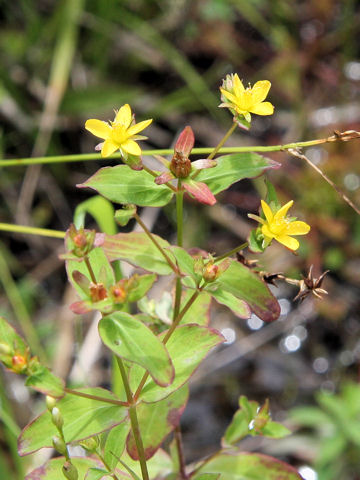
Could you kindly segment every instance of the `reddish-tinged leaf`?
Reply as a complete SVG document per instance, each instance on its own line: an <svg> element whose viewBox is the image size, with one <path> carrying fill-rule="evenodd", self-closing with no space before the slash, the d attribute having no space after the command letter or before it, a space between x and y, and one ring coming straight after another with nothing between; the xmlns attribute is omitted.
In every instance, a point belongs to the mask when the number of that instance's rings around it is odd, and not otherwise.
<svg viewBox="0 0 360 480"><path fill-rule="evenodd" d="M254 453L221 453L210 458L210 460L205 462L203 466L197 471L197 474L204 473L220 473L222 478L229 480L253 480L258 479L265 480L302 480L302 478L295 468L285 463L267 455Z"/></svg>
<svg viewBox="0 0 360 480"><path fill-rule="evenodd" d="M272 294L266 284L260 279L258 275L240 263L232 260L230 267L216 280L222 289L231 293L236 297L244 300L255 314L265 322L269 322L278 318L280 314L280 307L276 299Z"/></svg>
<svg viewBox="0 0 360 480"><path fill-rule="evenodd" d="M180 134L176 142L174 150L181 153L186 157L188 157L191 151L194 146L195 140L194 134L192 129L190 126L186 126L182 132Z"/></svg>
<svg viewBox="0 0 360 480"><path fill-rule="evenodd" d="M210 190L208 186L204 183L193 180L183 180L183 186L187 192L193 196L197 200L202 203L209 205L213 205L216 203L216 199Z"/></svg>
<svg viewBox="0 0 360 480"><path fill-rule="evenodd" d="M175 178L173 174L169 171L165 172L162 173L162 174L155 178L155 180L154 180L157 185L161 185L166 183L170 181Z"/></svg>
<svg viewBox="0 0 360 480"><path fill-rule="evenodd" d="M194 169L199 170L208 168L212 168L216 166L217 165L217 161L216 160L206 159L200 159L191 163L191 165Z"/></svg>
<svg viewBox="0 0 360 480"><path fill-rule="evenodd" d="M186 385L161 401L151 404L140 403L136 408L142 440L144 445L145 455L146 459L151 458L156 452L167 435L179 424L180 418L185 408L188 398L188 386ZM127 441L127 450L131 458L138 460L138 455L137 450L132 432L130 432Z"/></svg>
<svg viewBox="0 0 360 480"><path fill-rule="evenodd" d="M121 233L114 235L107 235L103 236L103 241L102 246L106 254L110 261L121 259L125 260L134 265L161 275L168 275L173 271L159 250L144 232L134 232L132 233ZM152 235L164 250L169 248L170 244L157 235Z"/></svg>

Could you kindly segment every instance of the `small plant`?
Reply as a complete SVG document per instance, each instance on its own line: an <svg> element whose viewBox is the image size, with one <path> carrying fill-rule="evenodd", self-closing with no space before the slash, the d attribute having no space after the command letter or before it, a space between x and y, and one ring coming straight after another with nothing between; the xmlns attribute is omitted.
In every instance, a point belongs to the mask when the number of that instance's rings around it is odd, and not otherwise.
<svg viewBox="0 0 360 480"><path fill-rule="evenodd" d="M116 393L102 388L69 388L42 363L6 320L0 319L0 359L10 371L27 376L26 385L46 395L46 410L22 430L18 446L20 455L28 455L42 448L55 448L60 454L29 474L26 478L48 480L64 477L70 480L111 478L115 479L190 479L194 480L231 479L295 480L301 478L295 468L265 454L242 452L238 444L247 435L279 438L289 434L289 430L271 419L268 400L261 406L241 395L238 410L223 437L221 450L189 467L183 456L180 423L188 398L188 382L193 373L211 350L224 341L222 335L210 326L208 311L213 300L227 307L240 319L248 319L252 312L266 322L276 321L280 313L279 303L266 285L278 278L299 285L302 299L308 293L327 293L320 288L323 277L298 280L260 271L254 263L249 263L241 252L248 248L255 252L263 252L275 240L294 253L300 246L294 236L307 234L311 226L288 215L292 200L281 207L272 184L267 180L267 199L261 201L260 215L248 214L260 224L250 233L249 241L228 252L207 252L193 249L191 254L182 247L186 229L183 216L184 195L189 195L193 200L210 206L216 203L216 195L242 179L263 176L267 170L280 168L280 164L256 153L256 147L238 147L225 154L221 147L237 127L248 130L251 126L251 114L272 115L274 106L265 100L271 83L263 80L246 89L236 74L226 77L221 88L222 107L228 108L233 115L233 123L221 142L203 159L192 161L189 155L197 153L193 131L187 125L176 140L171 161L153 152L161 168L152 171L142 160L142 150L137 142L147 137L139 135L153 120L136 123L129 104L120 107L111 123L93 119L86 121L86 129L104 141L95 148L106 158L119 150L123 165L102 168L79 187L92 189L100 194L78 208L74 220L65 235L55 231L55 236L65 236L65 262L68 279L80 298L69 307L78 315L94 310L101 313L98 329L102 341L111 352L123 385ZM174 200L176 204L177 241L175 245L149 231L137 212L138 207L163 207ZM144 231L112 234L85 229L84 215L89 210L102 225L104 208L112 202L123 205L110 220L123 227L133 218ZM161 316L147 294L160 276L168 276L172 294L166 297L168 318ZM324 139L259 149L263 151L287 150L299 154L299 148L319 143L350 140L359 136L358 132L346 132ZM145 271L125 278L118 266L122 259ZM68 446L80 444L88 455L81 457L72 456ZM169 434L173 438L167 451L161 448Z"/></svg>

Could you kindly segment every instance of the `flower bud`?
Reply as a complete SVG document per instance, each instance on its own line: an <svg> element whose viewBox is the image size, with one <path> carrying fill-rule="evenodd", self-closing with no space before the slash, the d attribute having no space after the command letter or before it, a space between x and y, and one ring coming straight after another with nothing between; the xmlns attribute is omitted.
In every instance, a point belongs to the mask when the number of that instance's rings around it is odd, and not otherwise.
<svg viewBox="0 0 360 480"><path fill-rule="evenodd" d="M27 369L27 360L23 355L19 354L12 356L12 368L13 372L20 374L21 373L25 373Z"/></svg>
<svg viewBox="0 0 360 480"><path fill-rule="evenodd" d="M69 480L78 480L78 472L77 468L71 463L72 462L66 461L63 466L62 468L62 472L65 477Z"/></svg>
<svg viewBox="0 0 360 480"><path fill-rule="evenodd" d="M188 157L183 154L183 153L176 151L175 152L172 159L170 163L170 170L176 178L187 178L189 175L191 171L191 163Z"/></svg>
<svg viewBox="0 0 360 480"><path fill-rule="evenodd" d="M91 283L89 287L90 295L92 303L93 302L98 302L107 298L107 292L103 284L104 283Z"/></svg>
<svg viewBox="0 0 360 480"><path fill-rule="evenodd" d="M63 418L59 409L55 406L51 411L52 419L53 424L60 430L62 429L64 422Z"/></svg>
<svg viewBox="0 0 360 480"><path fill-rule="evenodd" d="M216 280L219 274L219 266L214 264L211 262L209 262L205 267L203 274L203 277L206 282L212 282Z"/></svg>
<svg viewBox="0 0 360 480"><path fill-rule="evenodd" d="M67 455L67 450L65 442L58 436L56 435L52 437L52 443L54 448L61 454L65 456Z"/></svg>
<svg viewBox="0 0 360 480"><path fill-rule="evenodd" d="M54 397L47 395L46 398L46 403L47 409L48 409L50 413L55 406L57 401Z"/></svg>

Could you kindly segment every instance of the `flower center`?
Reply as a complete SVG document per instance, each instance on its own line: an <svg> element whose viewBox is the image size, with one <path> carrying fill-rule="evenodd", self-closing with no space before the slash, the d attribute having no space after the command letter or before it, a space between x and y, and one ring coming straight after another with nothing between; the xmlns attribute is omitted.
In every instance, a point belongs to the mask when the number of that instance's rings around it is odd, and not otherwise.
<svg viewBox="0 0 360 480"><path fill-rule="evenodd" d="M283 234L288 224L288 221L284 219L280 219L282 220L274 221L268 224L269 229L271 232L272 233L277 236Z"/></svg>
<svg viewBox="0 0 360 480"><path fill-rule="evenodd" d="M130 136L127 132L127 128L124 125L120 124L113 124L112 126L111 139L114 143L120 146L127 141Z"/></svg>

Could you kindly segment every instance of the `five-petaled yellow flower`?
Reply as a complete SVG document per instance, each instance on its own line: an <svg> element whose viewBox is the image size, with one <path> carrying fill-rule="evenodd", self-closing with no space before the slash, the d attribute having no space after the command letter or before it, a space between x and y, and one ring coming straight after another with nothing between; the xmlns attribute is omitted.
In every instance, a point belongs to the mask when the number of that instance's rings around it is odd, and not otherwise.
<svg viewBox="0 0 360 480"><path fill-rule="evenodd" d="M233 74L226 77L220 90L222 94L224 102L219 106L229 108L238 114L243 116L247 122L251 122L251 113L259 115L272 115L274 111L274 106L269 102L264 102L272 83L266 80L256 82L254 86L245 88L237 74Z"/></svg>
<svg viewBox="0 0 360 480"><path fill-rule="evenodd" d="M96 136L104 140L104 142L100 144L102 157L107 157L109 156L119 149L123 156L127 157L127 154L138 156L141 156L141 149L135 141L147 139L147 137L137 134L148 126L152 121L152 119L146 120L136 124L132 115L130 106L126 103L116 113L114 121L109 123L95 119L90 119L86 121L85 126L86 129Z"/></svg>
<svg viewBox="0 0 360 480"><path fill-rule="evenodd" d="M265 201L261 200L261 204L265 219L262 218L256 215L248 214L249 217L261 223L261 231L264 237L263 247L265 247L269 245L273 239L284 245L289 249L294 251L299 248L299 241L291 236L293 235L305 235L310 231L310 227L307 223L300 221L292 221L291 218L286 217L288 211L293 204L293 200L290 201L275 212L272 211L270 207Z"/></svg>

